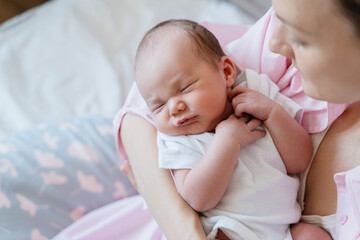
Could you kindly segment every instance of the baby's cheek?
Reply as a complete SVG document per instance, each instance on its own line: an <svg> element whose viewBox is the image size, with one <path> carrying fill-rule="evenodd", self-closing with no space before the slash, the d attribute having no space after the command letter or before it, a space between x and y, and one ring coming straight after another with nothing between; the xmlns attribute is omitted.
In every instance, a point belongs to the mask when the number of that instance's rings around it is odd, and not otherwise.
<svg viewBox="0 0 360 240"><path fill-rule="evenodd" d="M171 123L169 118L163 117L158 117L160 116L153 118L154 124L156 129L161 132L167 134L173 134L174 128Z"/></svg>
<svg viewBox="0 0 360 240"><path fill-rule="evenodd" d="M156 116L153 116L153 118L152 118L156 129L160 131L166 126L164 126L164 122L160 117Z"/></svg>

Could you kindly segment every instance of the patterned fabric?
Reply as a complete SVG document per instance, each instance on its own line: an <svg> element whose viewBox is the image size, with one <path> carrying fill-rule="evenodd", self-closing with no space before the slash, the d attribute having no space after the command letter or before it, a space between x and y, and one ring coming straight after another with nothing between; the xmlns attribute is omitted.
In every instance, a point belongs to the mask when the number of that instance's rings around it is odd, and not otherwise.
<svg viewBox="0 0 360 240"><path fill-rule="evenodd" d="M20 132L14 133L0 139L0 239L49 239L73 222L88 212L119 199L137 194L125 175L119 170L120 163L116 150L114 138L114 131L110 120L99 116L92 116L87 118L76 118L60 124L51 124Z"/></svg>

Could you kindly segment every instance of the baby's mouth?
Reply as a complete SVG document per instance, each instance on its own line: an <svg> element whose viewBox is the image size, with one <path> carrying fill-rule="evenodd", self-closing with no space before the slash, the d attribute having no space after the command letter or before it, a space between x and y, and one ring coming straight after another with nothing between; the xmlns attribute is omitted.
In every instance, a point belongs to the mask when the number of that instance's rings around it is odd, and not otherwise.
<svg viewBox="0 0 360 240"><path fill-rule="evenodd" d="M196 121L198 117L199 116L193 116L195 117L186 118L180 119L182 120L177 121L177 126L184 126L191 123Z"/></svg>

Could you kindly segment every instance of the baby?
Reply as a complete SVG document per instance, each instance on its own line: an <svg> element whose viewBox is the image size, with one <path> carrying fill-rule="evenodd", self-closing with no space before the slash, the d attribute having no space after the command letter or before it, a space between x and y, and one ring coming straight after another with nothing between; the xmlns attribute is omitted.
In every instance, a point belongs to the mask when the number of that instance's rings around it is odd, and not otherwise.
<svg viewBox="0 0 360 240"><path fill-rule="evenodd" d="M289 226L298 222L301 215L301 210L296 200L299 183L296 174L306 169L310 161L312 150L311 141L308 134L297 121L301 121L302 113L301 107L280 93L278 87L265 75L259 75L251 70L243 70L238 77L234 63L224 53L216 38L208 30L196 23L188 20L170 20L158 24L147 33L139 45L136 57L135 72L136 83L152 114L152 119L158 131L159 164L161 168L171 169L179 193L196 211L201 212L201 220L208 239L301 239L302 234L297 233L292 236ZM325 231L310 224L302 224L303 233L310 234L315 239L331 239Z"/></svg>

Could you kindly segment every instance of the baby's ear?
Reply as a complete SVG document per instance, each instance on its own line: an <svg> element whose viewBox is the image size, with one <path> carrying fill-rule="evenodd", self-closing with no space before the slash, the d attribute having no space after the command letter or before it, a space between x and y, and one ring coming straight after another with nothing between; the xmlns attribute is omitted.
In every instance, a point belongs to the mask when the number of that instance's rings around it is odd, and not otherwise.
<svg viewBox="0 0 360 240"><path fill-rule="evenodd" d="M221 68L223 72L224 77L226 81L226 86L231 88L234 83L236 76L236 69L235 65L231 59L227 56L222 56L220 62L221 60Z"/></svg>

